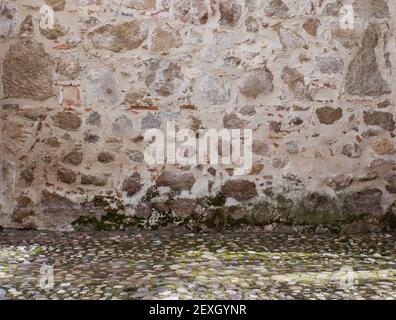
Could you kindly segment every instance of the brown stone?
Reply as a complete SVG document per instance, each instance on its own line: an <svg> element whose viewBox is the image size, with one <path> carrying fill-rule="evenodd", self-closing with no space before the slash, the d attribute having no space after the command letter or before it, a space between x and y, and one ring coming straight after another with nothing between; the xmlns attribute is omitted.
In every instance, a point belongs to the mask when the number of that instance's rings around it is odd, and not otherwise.
<svg viewBox="0 0 396 320"><path fill-rule="evenodd" d="M395 154L395 150L394 145L389 139L384 138L384 139L377 140L371 143L372 148L376 154L381 155L391 155Z"/></svg>
<svg viewBox="0 0 396 320"><path fill-rule="evenodd" d="M111 152L105 151L101 151L98 155L98 161L102 163L108 163L114 161L115 157Z"/></svg>
<svg viewBox="0 0 396 320"><path fill-rule="evenodd" d="M395 129L395 122L392 114L387 112L377 111L365 111L364 114L364 122L368 125L373 125L382 127L385 130L390 131L394 131Z"/></svg>
<svg viewBox="0 0 396 320"><path fill-rule="evenodd" d="M19 35L22 37L28 37L33 36L34 32L34 25L32 15L29 15L25 17L25 18L22 22L19 29Z"/></svg>
<svg viewBox="0 0 396 320"><path fill-rule="evenodd" d="M284 67L282 71L281 77L283 81L293 93L295 98L298 100L303 100L309 97L308 88L305 84L304 76L297 71L296 69L289 67Z"/></svg>
<svg viewBox="0 0 396 320"><path fill-rule="evenodd" d="M233 27L237 25L241 17L241 7L236 0L221 0L220 4L219 5L220 17L219 24L222 25L227 25Z"/></svg>
<svg viewBox="0 0 396 320"><path fill-rule="evenodd" d="M45 0L46 4L50 6L55 10L64 10L65 6L65 0Z"/></svg>
<svg viewBox="0 0 396 320"><path fill-rule="evenodd" d="M83 174L81 177L81 184L84 185L91 185L101 187L99 186L104 186L107 184L108 178L104 176L98 176Z"/></svg>
<svg viewBox="0 0 396 320"><path fill-rule="evenodd" d="M196 207L196 200L192 199L176 199L171 202L170 207L176 217L187 218L191 216L193 213Z"/></svg>
<svg viewBox="0 0 396 320"><path fill-rule="evenodd" d="M32 201L28 196L24 195L20 195L17 200L17 204L15 209L12 215L12 220L15 222L19 223L23 223L25 219L31 216L35 215L34 205Z"/></svg>
<svg viewBox="0 0 396 320"><path fill-rule="evenodd" d="M171 171L166 171L163 171L156 181L156 185L159 187L169 187L178 189L183 190L191 190L195 182L195 180L194 176L190 173L186 173Z"/></svg>
<svg viewBox="0 0 396 320"><path fill-rule="evenodd" d="M47 190L42 191L41 206L43 215L49 219L51 225L58 227L58 228L65 225L68 225L76 219L82 214L80 205L72 201L61 195L53 193Z"/></svg>
<svg viewBox="0 0 396 320"><path fill-rule="evenodd" d="M64 163L72 164L72 165L76 166L81 164L83 160L83 152L82 152L77 149L74 149L64 157L63 160Z"/></svg>
<svg viewBox="0 0 396 320"><path fill-rule="evenodd" d="M173 48L177 48L181 46L182 42L180 36L180 35L177 30L175 30L168 25L158 27L153 31L152 36L152 50L155 51L167 51Z"/></svg>
<svg viewBox="0 0 396 320"><path fill-rule="evenodd" d="M226 114L223 118L223 124L224 128L231 129L241 129L245 128L248 123L248 122L239 118L236 113L232 113L230 114Z"/></svg>
<svg viewBox="0 0 396 320"><path fill-rule="evenodd" d="M127 196L130 197L131 197L141 190L142 186L141 181L141 177L138 173L134 173L134 174L124 180L122 184L122 190L127 192Z"/></svg>
<svg viewBox="0 0 396 320"><path fill-rule="evenodd" d="M76 180L77 174L72 170L64 167L60 167L57 172L57 176L58 180L62 182L67 184L71 184L75 182Z"/></svg>
<svg viewBox="0 0 396 320"><path fill-rule="evenodd" d="M320 122L320 123L328 125L330 125L342 118L343 112L344 111L340 108L323 107L316 109L316 113Z"/></svg>
<svg viewBox="0 0 396 320"><path fill-rule="evenodd" d="M316 18L309 18L303 25L304 30L313 37L316 37L317 35L317 30L320 25L320 20Z"/></svg>
<svg viewBox="0 0 396 320"><path fill-rule="evenodd" d="M138 22L134 21L130 21L117 25L112 25L108 24L100 27L91 32L88 36L92 43L95 49L103 49L110 50L116 52L120 52L128 50L136 49L144 42L147 37L147 29L142 27Z"/></svg>
<svg viewBox="0 0 396 320"><path fill-rule="evenodd" d="M34 170L31 168L25 168L21 173L20 177L24 180L26 184L30 185L34 180Z"/></svg>
<svg viewBox="0 0 396 320"><path fill-rule="evenodd" d="M53 118L55 126L59 127L65 130L71 131L79 129L82 123L82 121L80 117L76 114L72 112L61 111L56 114Z"/></svg>
<svg viewBox="0 0 396 320"><path fill-rule="evenodd" d="M22 98L40 100L45 100L53 96L52 83L52 74L54 67L53 59L44 51L43 45L32 40L19 40L13 44L3 60L3 87L5 98Z"/></svg>
<svg viewBox="0 0 396 320"><path fill-rule="evenodd" d="M221 193L223 194L227 197L231 197L237 200L238 201L244 201L249 200L257 196L257 192L255 183L245 180L230 180L224 184L221 189Z"/></svg>
<svg viewBox="0 0 396 320"><path fill-rule="evenodd" d="M281 0L271 0L268 4L264 11L267 16L281 18L281 19L285 19L289 17L289 7Z"/></svg>
<svg viewBox="0 0 396 320"><path fill-rule="evenodd" d="M274 88L273 81L273 76L271 72L266 68L264 69L256 70L248 74L245 78L241 87L240 88L240 92L245 96L252 99L256 99L260 95L266 95L272 92Z"/></svg>

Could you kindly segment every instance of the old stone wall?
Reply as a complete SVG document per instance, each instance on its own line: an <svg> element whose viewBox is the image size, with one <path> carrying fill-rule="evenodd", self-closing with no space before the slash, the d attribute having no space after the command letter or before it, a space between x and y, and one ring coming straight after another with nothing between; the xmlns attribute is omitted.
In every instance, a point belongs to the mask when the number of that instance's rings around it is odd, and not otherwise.
<svg viewBox="0 0 396 320"><path fill-rule="evenodd" d="M290 226L306 226L318 231L331 229L352 232L380 231L389 227L396 218L396 181L395 108L396 100L395 1L388 0L5 0L0 0L0 149L0 225L4 227L65 230L93 226L110 230L139 226L147 228L182 226L195 231L252 225L265 226L264 230L290 232ZM248 128L253 130L253 167L248 175L234 176L234 168L223 165L146 165L143 152L149 143L142 138L146 129L165 128L169 121L175 121L178 128L201 129L235 129ZM341 24L345 15L345 5L353 5L353 23L346 26ZM48 29L48 19L45 3L54 9L54 26Z"/></svg>

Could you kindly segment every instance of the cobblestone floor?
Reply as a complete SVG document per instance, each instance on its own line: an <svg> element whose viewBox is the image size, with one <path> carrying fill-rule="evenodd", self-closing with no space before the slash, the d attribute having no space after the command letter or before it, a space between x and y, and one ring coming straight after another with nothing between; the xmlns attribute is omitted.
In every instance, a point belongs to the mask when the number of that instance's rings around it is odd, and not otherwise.
<svg viewBox="0 0 396 320"><path fill-rule="evenodd" d="M312 235L286 235L264 234L260 232L211 234L123 233L106 232L86 233L53 233L26 231L2 231L0 235L0 299L344 299L396 299L396 255L390 235L376 235L355 237ZM53 266L54 284L53 289L41 289L40 284L48 286L45 275L51 274L42 265Z"/></svg>

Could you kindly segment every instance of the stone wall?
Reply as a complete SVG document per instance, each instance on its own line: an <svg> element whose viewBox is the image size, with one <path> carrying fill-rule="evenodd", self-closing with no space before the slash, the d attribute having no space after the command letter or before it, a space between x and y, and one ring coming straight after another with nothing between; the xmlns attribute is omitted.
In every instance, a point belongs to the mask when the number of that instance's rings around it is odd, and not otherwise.
<svg viewBox="0 0 396 320"><path fill-rule="evenodd" d="M293 226L322 230L342 230L348 232L378 232L393 224L396 216L396 183L395 106L396 100L395 1L386 0L201 0L0 0L0 110L1 114L0 127L0 223L3 227L68 230L89 226L113 230L138 226L149 228L182 226L191 230L235 228L249 225L264 226L264 230L289 232ZM195 130L214 128L249 128L253 130L253 167L249 175L235 177L233 167L205 164L185 166L177 165L148 166L142 154L149 143L142 138L146 129L165 128L168 121L175 121L178 127ZM341 27L343 5L353 3L354 16L353 28ZM54 27L47 29L43 4L49 4L54 10Z"/></svg>

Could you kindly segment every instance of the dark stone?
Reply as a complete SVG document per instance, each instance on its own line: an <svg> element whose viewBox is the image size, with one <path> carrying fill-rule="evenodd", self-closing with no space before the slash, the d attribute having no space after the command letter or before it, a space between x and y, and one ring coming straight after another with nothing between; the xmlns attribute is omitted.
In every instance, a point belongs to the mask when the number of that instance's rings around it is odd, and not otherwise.
<svg viewBox="0 0 396 320"><path fill-rule="evenodd" d="M384 212L381 203L382 193L381 189L373 188L371 189L365 189L361 191L354 192L346 196L345 201L345 209L352 214L356 215L361 214L371 214L380 215Z"/></svg>
<svg viewBox="0 0 396 320"><path fill-rule="evenodd" d="M248 200L257 196L257 192L255 183L245 180L232 180L228 181L222 186L221 191L222 194L227 197L231 197L239 201L244 201Z"/></svg>
<svg viewBox="0 0 396 320"><path fill-rule="evenodd" d="M364 114L364 122L368 125L374 125L382 127L385 130L390 131L394 131L395 129L395 122L392 114L387 112L377 111L365 111Z"/></svg>
<svg viewBox="0 0 396 320"><path fill-rule="evenodd" d="M98 161L102 163L110 163L110 162L114 161L115 157L113 154L107 151L101 151L98 155Z"/></svg>
<svg viewBox="0 0 396 320"><path fill-rule="evenodd" d="M196 207L196 200L192 199L176 199L171 202L170 207L172 210L175 216L179 217L186 218L190 217L193 213Z"/></svg>
<svg viewBox="0 0 396 320"><path fill-rule="evenodd" d="M169 171L165 171L161 173L156 182L157 187L169 187L178 189L183 190L191 190L191 189L195 182L195 180L194 176L190 173L173 172Z"/></svg>
<svg viewBox="0 0 396 320"><path fill-rule="evenodd" d="M77 175L73 170L62 167L60 167L57 172L57 178L62 182L67 184L71 184L75 182L76 180Z"/></svg>
<svg viewBox="0 0 396 320"><path fill-rule="evenodd" d="M101 186L105 186L107 183L108 178L104 176L99 176L89 175L83 174L81 177L81 184L84 185L92 185L100 187Z"/></svg>
<svg viewBox="0 0 396 320"><path fill-rule="evenodd" d="M63 160L64 163L72 164L72 165L76 166L81 164L83 160L83 152L82 152L77 149L74 149L64 157Z"/></svg>
<svg viewBox="0 0 396 320"><path fill-rule="evenodd" d="M127 196L130 197L131 197L141 190L142 186L141 182L141 178L140 174L136 173L134 173L134 174L124 180L122 184L122 190L127 192Z"/></svg>

